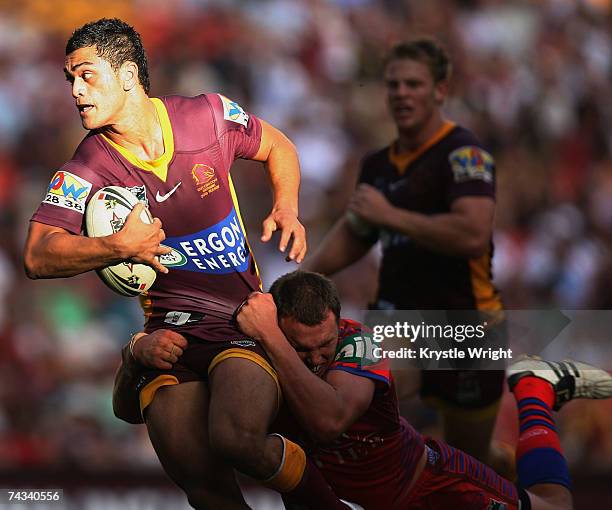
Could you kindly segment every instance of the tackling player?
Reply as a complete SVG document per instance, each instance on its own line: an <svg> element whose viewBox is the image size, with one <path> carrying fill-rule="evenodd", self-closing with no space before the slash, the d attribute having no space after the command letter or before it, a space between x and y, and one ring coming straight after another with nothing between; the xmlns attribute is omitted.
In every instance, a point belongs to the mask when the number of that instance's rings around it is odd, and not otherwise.
<svg viewBox="0 0 612 510"><path fill-rule="evenodd" d="M68 277L121 262L148 264L160 272L154 285L142 301L146 319L145 330L180 327L190 345L184 351L185 369L179 373L158 373L140 380L141 398L150 439L165 470L186 493L193 508L247 508L233 477L233 467L283 492L294 490L303 472L287 452L301 453L299 446L266 433L279 405L280 386L261 346L237 330L231 320L236 307L261 284L241 219L229 171L234 159L243 158L264 162L272 184L275 199L270 215L264 220L262 241L268 241L275 230L280 231L280 250L284 252L291 243L287 258L300 262L306 253L305 231L298 219L299 163L294 145L278 130L243 110L237 103L219 94L205 94L195 97L168 96L150 99L147 60L140 36L132 27L117 19L100 19L76 30L67 43L64 71L84 128L89 131L71 159L54 174L42 204L32 217L24 254L26 272L30 278ZM98 189L110 185L126 186L148 205L156 219L150 226L139 219L144 204L136 206L120 231L107 237L89 238L83 235L85 206ZM326 484L311 490L313 499L325 493ZM176 353L168 352L168 359L175 363Z"/></svg>
<svg viewBox="0 0 612 510"><path fill-rule="evenodd" d="M301 443L339 496L362 505L367 510L439 509L456 508L471 510L568 510L572 508L568 468L560 447L552 413L574 398L607 398L612 396L612 375L580 362L551 363L532 358L517 362L508 369L509 384L518 403L520 432L517 454L519 481L518 486L501 477L483 463L444 442L421 437L399 414L392 376L384 362L372 358L372 340L359 323L340 318L340 302L333 284L319 274L295 271L278 279L267 294L255 293L241 309L237 319L240 326L246 333L262 342L276 369L290 410L300 426L285 426ZM150 335L139 342L135 357L147 364L161 361L151 348L155 344ZM158 339L165 337L174 343L176 336L160 330ZM116 397L129 395L132 390L125 386Z"/></svg>
<svg viewBox="0 0 612 510"><path fill-rule="evenodd" d="M388 105L399 135L394 143L364 158L357 188L350 200L346 214L341 217L304 267L329 276L347 267L364 256L377 240L382 242L383 256L379 277L378 297L372 308L387 310L471 310L498 312L502 309L501 300L491 281L492 230L495 202L495 179L493 158L470 131L444 118L441 108L448 91L451 65L446 54L434 41L423 39L400 44L392 49L385 63L384 72ZM483 460L489 460L489 447L503 385L503 371L446 371L422 371L421 394L442 409L445 439ZM504 338L504 325L502 321L489 335Z"/></svg>

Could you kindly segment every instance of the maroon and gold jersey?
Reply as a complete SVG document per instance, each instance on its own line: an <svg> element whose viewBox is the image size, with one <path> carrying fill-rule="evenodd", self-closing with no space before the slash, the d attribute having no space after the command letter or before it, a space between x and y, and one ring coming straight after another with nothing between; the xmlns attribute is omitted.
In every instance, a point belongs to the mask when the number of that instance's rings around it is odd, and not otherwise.
<svg viewBox="0 0 612 510"><path fill-rule="evenodd" d="M410 211L430 215L449 213L453 202L459 198L469 196L495 197L495 168L493 159L471 132L448 121L424 146L408 154L397 154L394 144L364 158L359 182L370 184L383 193L392 205ZM383 258L379 281L378 308L417 309L501 310L501 300L491 281L492 241L487 253L481 257L472 259L445 255L431 250L417 243L402 233L381 228L370 239L373 243L379 238L383 247Z"/></svg>
<svg viewBox="0 0 612 510"><path fill-rule="evenodd" d="M126 187L147 204L153 216L160 218L167 237L163 244L173 248L172 253L160 259L170 270L168 274L158 274L154 284L142 301L148 319L147 328L154 329L163 325L197 326L197 322L204 316L222 321L229 319L236 308L251 291L258 290L261 284L254 259L249 247L229 171L236 158L253 158L261 145L261 124L257 118L246 113L238 104L219 94L206 94L191 98L176 96L152 99L161 123L165 153L155 161L143 161L99 132L92 132L81 142L74 155L53 177L44 200L32 217L33 221L63 228L74 234L82 234L85 228L84 211L89 199L102 187L113 185Z"/></svg>
<svg viewBox="0 0 612 510"><path fill-rule="evenodd" d="M336 493L343 499L354 501L371 510L403 508L402 503L408 499L408 489L418 463L424 451L424 440L399 414L398 404L393 381L387 362L376 359L378 345L367 332L362 331L362 325L354 321L342 319L340 323L338 347L335 360L329 370L342 370L358 376L372 379L376 384L373 400L367 411L347 430L331 444L317 445L312 452L312 458Z"/></svg>

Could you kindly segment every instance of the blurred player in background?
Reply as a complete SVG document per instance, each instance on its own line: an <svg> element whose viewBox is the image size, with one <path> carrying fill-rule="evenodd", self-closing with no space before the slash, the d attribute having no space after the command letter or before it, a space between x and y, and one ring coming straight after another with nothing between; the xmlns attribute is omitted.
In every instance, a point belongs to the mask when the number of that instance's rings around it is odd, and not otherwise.
<svg viewBox="0 0 612 510"><path fill-rule="evenodd" d="M301 448L277 435L266 435L279 404L280 386L261 346L237 330L231 321L235 310L248 294L262 286L240 216L229 171L234 159L242 158L265 162L275 195L271 214L264 220L262 241L268 241L277 229L280 233L280 251L290 248L287 258L300 262L306 251L305 231L298 219L299 163L294 145L278 130L244 111L239 105L219 94L206 94L191 98L176 96L150 99L147 60L138 32L119 19L102 19L77 29L66 44L65 73L84 127L89 131L71 160L55 173L42 204L32 217L24 254L26 271L30 278L68 277L121 262L147 264L159 271L155 284L142 301L146 319L145 331L179 326L189 343L181 357L185 364L182 370L143 374L139 380L142 411L146 409L146 423L151 441L166 472L186 493L193 508L247 508L233 476L233 467L282 492L301 490L325 503L326 483L316 484L315 475L308 477L310 487L304 487L304 464L299 462ZM144 204L136 206L118 233L94 239L84 236L84 213L88 200L99 188L110 185L126 186L145 203L156 218L153 224L144 224L139 217ZM157 258L172 253L183 260L169 271ZM346 508L333 496L329 508ZM176 352L165 353L169 361L176 362Z"/></svg>
<svg viewBox="0 0 612 510"><path fill-rule="evenodd" d="M519 485L513 484L473 457L440 441L422 437L399 414L393 378L386 362L372 356L375 346L370 336L358 322L340 318L340 301L333 283L318 274L299 271L280 277L272 286L269 294L253 293L236 318L242 330L262 343L276 368L288 407L297 423L281 422L287 435L296 438L316 463L337 494L370 510L437 509L454 508L472 510L547 510L572 508L568 468L560 447L552 412L574 398L607 398L612 396L612 375L589 365L568 361L553 363L529 358L510 366L509 383L518 404L520 433L517 450ZM182 345L180 336L173 332L158 329L156 338L149 334L133 349L137 360L149 366L157 366L166 362L157 349L161 345ZM124 385L116 396L129 398L134 389Z"/></svg>
<svg viewBox="0 0 612 510"><path fill-rule="evenodd" d="M363 161L358 186L350 200L346 214L338 220L317 250L305 263L305 268L331 275L360 260L379 239L384 247L377 299L372 308L387 310L473 310L499 312L502 308L501 300L492 283L491 264L493 254L492 229L495 205L495 179L493 159L471 132L444 118L442 107L448 92L451 68L447 53L435 42L426 38L396 45L385 60L384 74L389 108L397 129L398 137L392 144L366 157ZM503 386L503 371L422 371L420 387L421 395L436 404L443 414L444 437L447 441L482 460L490 461L490 443ZM499 324L495 334L503 333L503 324Z"/></svg>

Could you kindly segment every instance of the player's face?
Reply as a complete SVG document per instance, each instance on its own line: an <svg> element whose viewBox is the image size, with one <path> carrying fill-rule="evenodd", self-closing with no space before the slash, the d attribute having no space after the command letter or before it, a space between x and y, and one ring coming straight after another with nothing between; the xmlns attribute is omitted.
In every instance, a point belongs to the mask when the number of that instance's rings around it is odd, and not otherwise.
<svg viewBox="0 0 612 510"><path fill-rule="evenodd" d="M399 131L415 132L423 128L443 102L446 90L446 84L442 82L435 85L431 71L427 65L419 61L404 58L390 61L385 68L384 77L387 93L387 99L390 112Z"/></svg>
<svg viewBox="0 0 612 510"><path fill-rule="evenodd" d="M114 124L117 120L126 99L126 95L121 83L119 74L113 70L109 62L97 55L95 47L91 46L78 49L66 56L64 71L67 79L71 83L73 96L84 128L90 130Z"/></svg>
<svg viewBox="0 0 612 510"><path fill-rule="evenodd" d="M312 372L321 377L323 376L334 359L338 340L338 324L335 316L330 309L327 316L324 321L317 325L313 326L309 326L302 324L291 318L285 317L280 319L280 326L291 344L296 350L299 356Z"/></svg>

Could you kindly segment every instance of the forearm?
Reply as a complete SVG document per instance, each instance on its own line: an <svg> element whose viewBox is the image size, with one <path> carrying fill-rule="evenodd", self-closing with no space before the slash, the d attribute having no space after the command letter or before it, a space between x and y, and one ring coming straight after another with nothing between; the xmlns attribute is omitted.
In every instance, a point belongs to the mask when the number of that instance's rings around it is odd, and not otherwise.
<svg viewBox="0 0 612 510"><path fill-rule="evenodd" d="M311 372L301 360L296 352L286 340L281 331L274 338L270 338L265 344L266 350L278 375L282 388L284 397L292 412L307 432L317 440L331 440L344 428L344 411L342 401L335 388Z"/></svg>
<svg viewBox="0 0 612 510"><path fill-rule="evenodd" d="M27 275L31 278L51 278L68 277L83 273L90 270L116 264L127 258L117 242L115 236L92 238L60 232L53 232L42 237L35 243L29 243L26 247L24 262Z"/></svg>
<svg viewBox="0 0 612 510"><path fill-rule="evenodd" d="M359 238L351 229L344 215L332 228L320 244L318 248L312 256L306 260L303 266L305 270L315 271L328 276L334 274L351 265L366 255L372 245L367 240Z"/></svg>
<svg viewBox="0 0 612 510"><path fill-rule="evenodd" d="M264 162L269 175L273 191L274 209L288 209L298 216L298 194L300 182L300 174L299 161L296 148L292 142L279 130L262 120L262 140L260 149L253 159Z"/></svg>
<svg viewBox="0 0 612 510"><path fill-rule="evenodd" d="M265 164L270 177L273 193L273 209L286 209L291 210L297 217L298 213L298 196L300 181L300 174L298 157L295 148L291 142L286 138L278 142L278 145L274 145L270 152L269 157Z"/></svg>
<svg viewBox="0 0 612 510"><path fill-rule="evenodd" d="M449 213L429 215L409 211L399 208L393 208L393 212L381 220L382 226L388 229L402 234L408 237L414 242L423 246L432 251L453 256L475 258L484 254L488 246L489 239L465 217L459 214Z"/></svg>

